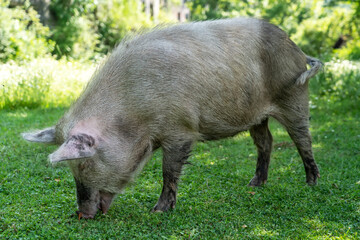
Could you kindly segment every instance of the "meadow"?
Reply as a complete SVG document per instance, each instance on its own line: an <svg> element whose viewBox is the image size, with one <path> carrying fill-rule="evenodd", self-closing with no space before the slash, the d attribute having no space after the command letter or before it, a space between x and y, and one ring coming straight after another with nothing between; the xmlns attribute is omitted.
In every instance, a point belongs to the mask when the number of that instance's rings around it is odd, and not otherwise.
<svg viewBox="0 0 360 240"><path fill-rule="evenodd" d="M57 61L50 58L35 60L25 65L10 63L0 65L0 212L0 239L360 239L360 232L360 66L358 62L335 60L326 63L323 71L310 81L311 128L314 153L321 175L317 186L310 187L306 185L304 167L295 147L284 129L273 119L270 124L274 140L268 183L262 187L252 188L247 186L255 171L256 159L256 149L248 133L243 133L231 138L213 142L197 143L190 159L191 165L186 166L180 183L176 210L164 213L149 213L160 195L162 185L161 152L157 151L133 184L117 197L107 215L97 215L94 220L79 220L74 212L77 208L74 179L65 163L53 167L46 158L57 147L27 143L22 139L19 133L54 125L77 96L96 68L96 63Z"/></svg>

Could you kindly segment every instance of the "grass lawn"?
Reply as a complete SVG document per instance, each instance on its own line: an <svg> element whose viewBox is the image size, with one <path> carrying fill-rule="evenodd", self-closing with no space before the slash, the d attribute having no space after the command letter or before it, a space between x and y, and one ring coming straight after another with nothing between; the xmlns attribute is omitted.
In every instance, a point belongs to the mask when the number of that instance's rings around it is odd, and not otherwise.
<svg viewBox="0 0 360 240"><path fill-rule="evenodd" d="M74 213L77 209L75 187L75 183L71 174L65 163L52 167L46 157L57 147L28 143L21 139L20 133L31 129L42 128L54 124L66 109L63 108L0 110L0 239L174 239L360 239L360 118L359 95L346 98L336 94L330 90L323 92L319 85L328 75L312 80L311 113L311 130L313 138L314 154L320 169L321 177L317 186L310 187L305 184L305 173L301 159L287 134L277 122L271 121L271 129L274 139L274 144L267 185L257 188L248 188L247 184L254 174L256 162L256 149L248 133L241 134L233 138L197 144L190 159L191 165L186 166L179 185L178 202L175 210L165 213L149 213L160 195L162 184L161 161L161 151L156 152L134 183L126 188L125 192L117 197L107 215L97 215L94 220L78 220ZM360 74L354 76L356 82L360 82Z"/></svg>

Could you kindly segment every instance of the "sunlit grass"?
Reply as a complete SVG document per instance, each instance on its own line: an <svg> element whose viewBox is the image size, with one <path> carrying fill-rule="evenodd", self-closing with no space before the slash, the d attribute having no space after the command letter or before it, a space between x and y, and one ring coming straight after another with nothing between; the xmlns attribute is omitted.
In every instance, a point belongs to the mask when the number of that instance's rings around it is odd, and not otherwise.
<svg viewBox="0 0 360 240"><path fill-rule="evenodd" d="M0 108L12 109L20 107L36 108L37 107L60 107L69 106L71 102L77 98L95 70L96 66L94 63L86 62L87 63L73 62L69 62L64 59L59 61L52 58L45 58L43 59L35 59L29 62L25 62L21 64L12 62L5 64L0 64Z"/></svg>

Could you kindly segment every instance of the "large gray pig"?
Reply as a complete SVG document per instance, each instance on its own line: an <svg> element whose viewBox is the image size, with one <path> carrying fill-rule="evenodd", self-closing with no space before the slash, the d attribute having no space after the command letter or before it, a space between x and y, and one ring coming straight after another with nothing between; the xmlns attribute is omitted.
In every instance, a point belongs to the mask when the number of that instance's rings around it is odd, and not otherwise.
<svg viewBox="0 0 360 240"><path fill-rule="evenodd" d="M155 150L161 147L163 152L163 188L159 199L152 211L166 211L175 207L178 181L184 164L187 160L195 141L213 140L233 136L240 132L249 130L258 151L258 156L255 175L250 182L249 186L259 186L267 181L269 163L272 146L272 137L268 127L268 117L273 117L284 126L294 142L304 163L307 184L316 184L319 172L313 156L309 128L308 79L315 75L322 65L319 60L306 56L280 28L261 20L244 18L209 21L176 25L147 32L122 42L113 52L100 69L96 72L80 97L55 126L36 132L23 134L25 140L58 144L59 148L49 156L51 163L67 161L75 178L79 211L79 217L93 218L99 209L106 214L113 199L145 164Z"/></svg>

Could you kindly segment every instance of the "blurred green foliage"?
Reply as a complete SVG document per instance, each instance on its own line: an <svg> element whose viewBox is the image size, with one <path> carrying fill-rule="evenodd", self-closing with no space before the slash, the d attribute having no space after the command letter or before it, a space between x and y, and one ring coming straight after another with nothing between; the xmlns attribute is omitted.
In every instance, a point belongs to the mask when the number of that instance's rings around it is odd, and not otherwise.
<svg viewBox="0 0 360 240"><path fill-rule="evenodd" d="M82 57L87 58L92 54L98 41L99 35L96 33L95 28L96 24L92 21L91 17L95 7L94 0L53 0L51 3L50 8L55 16L56 24L51 37L56 43L55 47L52 53L59 57L64 56L68 56L77 59Z"/></svg>
<svg viewBox="0 0 360 240"><path fill-rule="evenodd" d="M290 0L247 0L243 1L235 0L194 0L189 2L188 5L190 7L192 20L200 20L224 18L243 16L255 17L264 19L279 26L289 34L290 36L307 54L319 57L325 60L329 60L333 52L333 46L341 36L348 36L348 43L345 50L341 50L338 55L345 59L349 57L353 60L359 59L359 51L358 47L360 26L360 1L322 0L306 0L302 1Z"/></svg>
<svg viewBox="0 0 360 240"><path fill-rule="evenodd" d="M57 43L53 53L60 57L65 55L75 59L84 58L88 58L95 52L106 53L116 45L128 32L137 30L145 26L150 26L150 21L145 17L145 13L142 10L142 4L137 0L102 1L88 0L54 0L51 4L51 9L55 14L57 25L53 32L52 39Z"/></svg>
<svg viewBox="0 0 360 240"><path fill-rule="evenodd" d="M334 59L326 63L325 62L324 70L318 73L314 79L311 79L311 91L313 95L322 98L326 99L329 103L333 104L338 103L343 104L346 100L347 107L357 109L360 98L360 63L352 61L346 60Z"/></svg>
<svg viewBox="0 0 360 240"><path fill-rule="evenodd" d="M40 22L36 12L30 5L28 1L26 1L24 7L8 8L9 1L0 1L0 62L5 62L11 60L27 60L46 55L53 50L54 42L48 39L50 33L48 27L43 26Z"/></svg>
<svg viewBox="0 0 360 240"><path fill-rule="evenodd" d="M342 48L335 51L337 57L341 59L356 60L360 60L360 39L353 39L348 42L347 47Z"/></svg>
<svg viewBox="0 0 360 240"><path fill-rule="evenodd" d="M105 53L112 49L116 44L130 32L136 31L142 28L150 27L151 23L150 19L147 19L142 9L143 7L139 0L123 0L117 1L99 2L96 9L96 15L98 31L100 35L100 41L98 45L100 51Z"/></svg>
<svg viewBox="0 0 360 240"><path fill-rule="evenodd" d="M345 35L358 37L358 33L353 29L358 27L353 25L352 18L353 11L349 9L335 7L330 9L326 8L319 4L316 4L312 9L320 15L316 19L312 18L308 18L300 23L296 31L291 37L307 54L324 58L330 58L335 44L339 38Z"/></svg>
<svg viewBox="0 0 360 240"><path fill-rule="evenodd" d="M40 17L31 6L30 1L26 0L24 5L16 7L9 7L10 0L2 0L0 4L0 61L5 62L12 60L28 60L51 53L59 58L65 56L72 59L91 59L98 53L103 54L108 52L128 34L132 32L136 32L140 29L153 27L155 22L161 22L165 11L171 12L170 8L162 8L156 21L145 14L143 3L139 0L52 0L50 8L55 24L50 29L42 25L39 19ZM358 60L360 56L360 1L336 0L305 0L301 1L291 0L191 0L186 3L191 12L191 20L202 20L245 16L262 18L281 27L303 50L307 54L318 57L326 61L335 56L342 59ZM341 37L347 40L346 46L334 51L334 45ZM167 0L174 4L180 6L181 2L177 0Z"/></svg>
<svg viewBox="0 0 360 240"><path fill-rule="evenodd" d="M86 0L52 0L50 6L50 10L54 18L55 24L51 30L40 22L40 17L36 11L31 7L29 0L25 1L24 5L14 7L10 7L10 0L0 1L0 61L5 62L12 60L28 60L51 53L59 58L65 56L72 59L88 59L94 57L94 53L106 53L116 45L130 31L136 31L143 27L151 27L151 20L146 18L141 2L137 0L104 1Z"/></svg>

